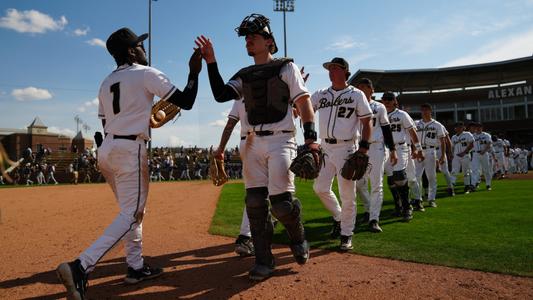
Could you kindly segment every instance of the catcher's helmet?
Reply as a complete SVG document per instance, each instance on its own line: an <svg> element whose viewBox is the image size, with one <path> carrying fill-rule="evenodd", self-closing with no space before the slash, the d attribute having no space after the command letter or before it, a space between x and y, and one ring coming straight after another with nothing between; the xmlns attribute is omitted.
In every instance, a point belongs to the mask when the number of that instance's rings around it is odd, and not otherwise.
<svg viewBox="0 0 533 300"><path fill-rule="evenodd" d="M248 34L259 34L266 38L271 38L273 41L273 46L271 50L271 54L275 54L278 50L273 34L270 27L270 20L263 15L259 14L251 14L243 19L239 27L235 28L235 30L239 36L245 36Z"/></svg>

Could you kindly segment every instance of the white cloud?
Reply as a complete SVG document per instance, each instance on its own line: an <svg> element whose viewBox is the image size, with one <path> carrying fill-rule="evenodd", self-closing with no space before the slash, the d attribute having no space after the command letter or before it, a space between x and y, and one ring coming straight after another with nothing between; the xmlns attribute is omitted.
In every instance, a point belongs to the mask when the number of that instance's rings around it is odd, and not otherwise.
<svg viewBox="0 0 533 300"><path fill-rule="evenodd" d="M23 33L44 33L48 31L58 31L62 30L68 22L65 16L61 16L59 19L55 20L50 16L35 10L18 11L17 9L7 9L6 15L0 18L0 27L14 30Z"/></svg>
<svg viewBox="0 0 533 300"><path fill-rule="evenodd" d="M332 43L326 47L326 50L339 51L341 52L349 49L356 48L363 48L366 44L356 41L353 37L349 36L342 36Z"/></svg>
<svg viewBox="0 0 533 300"><path fill-rule="evenodd" d="M78 110L76 111L81 112L85 112L88 110L89 110L94 107L98 107L99 103L99 101L97 97L92 100L84 102L84 104L76 109Z"/></svg>
<svg viewBox="0 0 533 300"><path fill-rule="evenodd" d="M78 28L73 31L73 34L76 36L83 36L87 35L87 33L91 30L89 29L91 28L87 27L83 29L82 28Z"/></svg>
<svg viewBox="0 0 533 300"><path fill-rule="evenodd" d="M168 137L168 141L167 143L168 147L176 147L185 146L185 147L190 145L192 144L188 142L183 140L180 138L174 135L172 135Z"/></svg>
<svg viewBox="0 0 533 300"><path fill-rule="evenodd" d="M231 109L228 109L220 113L223 118L221 119L219 119L209 123L208 125L210 126L219 127L225 127L227 120L227 118Z"/></svg>
<svg viewBox="0 0 533 300"><path fill-rule="evenodd" d="M30 87L19 89L14 89L11 93L12 96L19 101L38 100L44 100L52 98L52 94L47 90L46 89L42 89L30 86Z"/></svg>
<svg viewBox="0 0 533 300"><path fill-rule="evenodd" d="M533 30L524 32L510 36L506 38L496 40L482 46L476 50L462 57L457 58L446 63L442 66L454 66L474 64L493 62L528 56L533 55Z"/></svg>
<svg viewBox="0 0 533 300"><path fill-rule="evenodd" d="M87 39L86 43L92 46L97 46L99 47L106 48L106 44L103 40L96 38L92 38L94 39L88 40Z"/></svg>
<svg viewBox="0 0 533 300"><path fill-rule="evenodd" d="M54 133L55 133L72 137L74 137L76 133L72 129L55 127L56 126L50 126L52 127L48 127L48 131Z"/></svg>

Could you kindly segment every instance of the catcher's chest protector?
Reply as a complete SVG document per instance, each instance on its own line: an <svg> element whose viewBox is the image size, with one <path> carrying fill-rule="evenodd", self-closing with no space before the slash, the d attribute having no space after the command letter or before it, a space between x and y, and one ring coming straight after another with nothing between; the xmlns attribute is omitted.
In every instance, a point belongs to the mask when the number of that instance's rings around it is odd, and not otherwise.
<svg viewBox="0 0 533 300"><path fill-rule="evenodd" d="M290 95L288 85L281 80L280 73L282 66L294 60L287 58L275 59L270 63L261 65L254 65L241 69L234 77L240 77L243 83L243 93L244 101L249 123L253 125L267 124L279 122L286 116L289 104Z"/></svg>

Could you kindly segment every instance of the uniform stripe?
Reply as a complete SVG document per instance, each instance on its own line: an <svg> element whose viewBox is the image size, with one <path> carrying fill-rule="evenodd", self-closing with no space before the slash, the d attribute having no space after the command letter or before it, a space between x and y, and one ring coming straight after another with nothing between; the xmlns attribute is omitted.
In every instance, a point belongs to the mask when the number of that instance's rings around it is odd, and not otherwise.
<svg viewBox="0 0 533 300"><path fill-rule="evenodd" d="M99 257L93 265L87 266L86 270L87 269L94 267L111 249L115 247L118 242L121 241L124 236L132 229L133 225L137 223L136 217L139 207L140 203L141 183L141 153L140 155L141 148L141 144L139 144L138 151L138 194L137 198L136 209L134 212L133 217L136 220L129 225L129 229L125 232Z"/></svg>
<svg viewBox="0 0 533 300"><path fill-rule="evenodd" d="M167 100L167 98L169 98L173 93L176 89L175 85L174 87L173 85L172 88L160 99L163 101Z"/></svg>

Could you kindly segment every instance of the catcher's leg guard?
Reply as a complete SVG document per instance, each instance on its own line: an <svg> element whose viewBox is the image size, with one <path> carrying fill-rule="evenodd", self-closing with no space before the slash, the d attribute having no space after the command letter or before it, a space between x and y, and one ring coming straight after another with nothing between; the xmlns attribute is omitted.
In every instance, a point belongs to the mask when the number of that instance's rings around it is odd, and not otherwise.
<svg viewBox="0 0 533 300"><path fill-rule="evenodd" d="M400 170L402 171L394 171L393 174L392 178L397 189L400 200L401 200L401 204L404 210L405 210L410 208L409 195L409 188L407 182L407 178L405 170Z"/></svg>
<svg viewBox="0 0 533 300"><path fill-rule="evenodd" d="M292 244L304 243L305 239L304 228L301 219L301 205L299 200L293 197L291 192L286 192L284 193L270 196L272 214L283 224L286 229Z"/></svg>
<svg viewBox="0 0 533 300"><path fill-rule="evenodd" d="M398 188L394 182L393 176L388 176L387 179L388 184L392 195L393 196L393 200L395 207L395 215L399 215L400 214L402 210L402 206L399 193Z"/></svg>
<svg viewBox="0 0 533 300"><path fill-rule="evenodd" d="M273 228L269 211L267 199L268 197L268 191L267 187L260 187L258 188L250 188L246 189L246 208L250 223L250 228L252 235L253 243L255 250L255 256L256 264L268 266L274 266L274 258L271 251Z"/></svg>

